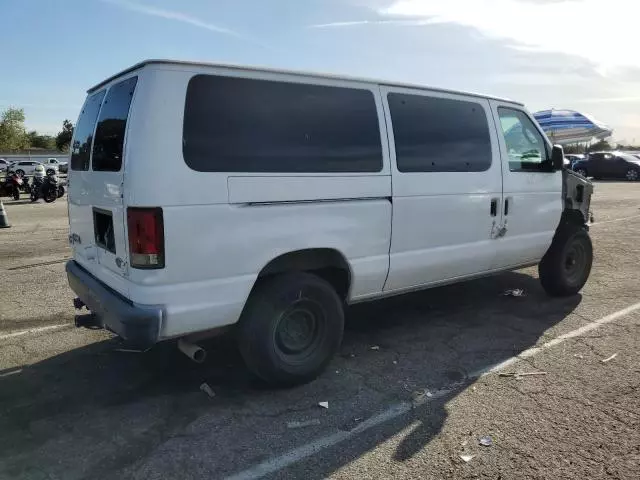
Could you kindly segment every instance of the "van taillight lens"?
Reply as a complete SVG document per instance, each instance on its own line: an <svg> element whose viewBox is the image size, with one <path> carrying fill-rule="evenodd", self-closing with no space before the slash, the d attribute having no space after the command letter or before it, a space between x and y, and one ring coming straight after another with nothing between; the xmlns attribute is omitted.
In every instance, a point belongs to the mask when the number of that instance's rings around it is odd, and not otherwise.
<svg viewBox="0 0 640 480"><path fill-rule="evenodd" d="M128 208L127 211L130 263L131 267L142 269L155 269L164 268L165 264L164 245L163 213L161 208Z"/></svg>

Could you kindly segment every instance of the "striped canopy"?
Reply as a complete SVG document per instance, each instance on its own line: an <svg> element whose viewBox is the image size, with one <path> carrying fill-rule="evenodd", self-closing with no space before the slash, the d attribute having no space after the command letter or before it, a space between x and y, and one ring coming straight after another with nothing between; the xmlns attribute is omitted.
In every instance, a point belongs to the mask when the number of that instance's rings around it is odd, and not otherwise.
<svg viewBox="0 0 640 480"><path fill-rule="evenodd" d="M552 109L534 113L535 118L553 143L564 144L572 144L584 142L588 142L594 139L603 139L612 135L612 129L607 125L600 122L585 114L570 110L562 110Z"/></svg>

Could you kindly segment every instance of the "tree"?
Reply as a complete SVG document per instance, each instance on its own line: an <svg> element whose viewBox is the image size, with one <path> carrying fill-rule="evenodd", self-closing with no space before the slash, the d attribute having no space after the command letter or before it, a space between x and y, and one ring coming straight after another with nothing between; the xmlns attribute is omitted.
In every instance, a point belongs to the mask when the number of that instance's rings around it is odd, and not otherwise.
<svg viewBox="0 0 640 480"><path fill-rule="evenodd" d="M73 135L74 128L72 123L66 118L63 122L63 127L61 132L59 132L55 139L55 144L58 150L67 152Z"/></svg>
<svg viewBox="0 0 640 480"><path fill-rule="evenodd" d="M10 108L2 112L0 123L0 150L13 151L17 151L25 148L30 144L26 133L24 124L25 120L24 109Z"/></svg>
<svg viewBox="0 0 640 480"><path fill-rule="evenodd" d="M30 131L27 135L30 147L35 148L51 150L56 148L56 142L54 137L49 135L43 135L39 134L35 131Z"/></svg>
<svg viewBox="0 0 640 480"><path fill-rule="evenodd" d="M611 151L613 148L609 142L605 140L601 140L589 146L588 150L591 151Z"/></svg>

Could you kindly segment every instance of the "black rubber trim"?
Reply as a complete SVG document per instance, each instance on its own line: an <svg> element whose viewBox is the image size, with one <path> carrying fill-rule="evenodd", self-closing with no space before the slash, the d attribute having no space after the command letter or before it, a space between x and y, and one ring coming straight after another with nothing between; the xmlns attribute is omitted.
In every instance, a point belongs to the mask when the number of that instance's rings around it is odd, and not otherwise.
<svg viewBox="0 0 640 480"><path fill-rule="evenodd" d="M72 259L65 265L69 284L71 288L90 311L94 313L99 319L99 325L118 335L126 341L127 345L134 349L145 350L158 342L164 310L162 306L141 306L133 303L108 287L93 276Z"/></svg>

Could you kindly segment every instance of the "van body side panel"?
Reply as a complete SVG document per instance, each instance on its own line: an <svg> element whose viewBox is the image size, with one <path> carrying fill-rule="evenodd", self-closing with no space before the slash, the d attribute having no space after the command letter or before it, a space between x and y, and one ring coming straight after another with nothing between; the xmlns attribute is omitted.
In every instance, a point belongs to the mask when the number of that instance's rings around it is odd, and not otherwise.
<svg viewBox="0 0 640 480"><path fill-rule="evenodd" d="M352 200L354 201L258 205L212 205L164 207L165 241L167 263L165 269L148 271L140 283L131 286L132 301L142 304L163 304L167 306L167 319L161 332L162 338L236 323L260 271L273 259L286 253L315 248L333 248L350 261L352 279L351 298L382 291L388 267L388 240L390 236L391 203L387 200Z"/></svg>
<svg viewBox="0 0 640 480"><path fill-rule="evenodd" d="M388 272L391 231L391 177L382 106L377 85L354 84L337 80L293 78L280 74L199 67L151 66L145 70L145 89L137 93L136 104L144 121L135 121L135 135L129 135L124 194L125 205L129 207L161 207L163 211L165 256L165 268L155 270L129 269L129 299L136 304L166 306L159 338L173 337L236 323L260 272L271 260L286 253L315 248L334 249L346 258L351 270L350 299L381 293ZM348 172L317 173L235 172L195 171L186 163L183 154L183 130L187 87L194 76L203 74L236 76L358 88L371 90L377 112L381 138L382 165L379 172L358 173ZM210 118L211 125L215 126L224 119Z"/></svg>

